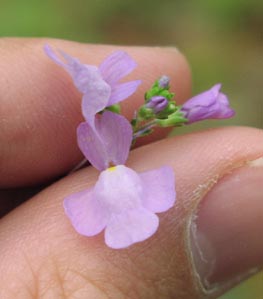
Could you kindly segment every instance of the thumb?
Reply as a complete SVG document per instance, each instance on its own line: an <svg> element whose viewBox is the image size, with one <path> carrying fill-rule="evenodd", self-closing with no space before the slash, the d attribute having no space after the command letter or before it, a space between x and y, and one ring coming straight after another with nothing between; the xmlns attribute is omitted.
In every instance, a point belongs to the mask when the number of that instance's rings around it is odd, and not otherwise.
<svg viewBox="0 0 263 299"><path fill-rule="evenodd" d="M263 169L260 161L247 164L247 161L255 160L263 156L263 135L261 130L245 128L226 128L181 136L157 142L132 151L128 166L139 172L170 164L175 170L178 199L175 207L166 213L160 214L160 226L154 237L123 250L114 250L105 246L102 234L89 238L78 235L74 230L63 212L62 201L68 195L87 188L95 183L98 173L89 167L61 180L15 210L0 221L0 272L2 283L0 298L4 299L16 297L23 298L88 298L178 298L182 299L199 298L215 298L230 288L254 269L263 265L263 243L259 237L263 223L262 187Z"/></svg>

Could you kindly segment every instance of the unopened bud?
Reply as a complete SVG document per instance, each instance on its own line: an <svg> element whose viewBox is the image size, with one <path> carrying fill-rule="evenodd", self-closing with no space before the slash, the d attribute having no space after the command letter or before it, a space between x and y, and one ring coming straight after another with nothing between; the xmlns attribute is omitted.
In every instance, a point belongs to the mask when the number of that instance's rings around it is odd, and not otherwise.
<svg viewBox="0 0 263 299"><path fill-rule="evenodd" d="M181 108L181 112L183 113L189 124L195 122L202 120L209 119L219 119L230 118L235 114L234 110L230 107L228 99L226 95L220 92L221 84L216 84L210 89L197 95L185 102Z"/></svg>
<svg viewBox="0 0 263 299"><path fill-rule="evenodd" d="M159 79L158 83L159 87L167 89L169 88L170 78L168 76L164 75Z"/></svg>
<svg viewBox="0 0 263 299"><path fill-rule="evenodd" d="M168 100L165 97L161 96L153 96L146 105L147 108L151 108L154 112L156 114L162 111L166 108L168 104Z"/></svg>

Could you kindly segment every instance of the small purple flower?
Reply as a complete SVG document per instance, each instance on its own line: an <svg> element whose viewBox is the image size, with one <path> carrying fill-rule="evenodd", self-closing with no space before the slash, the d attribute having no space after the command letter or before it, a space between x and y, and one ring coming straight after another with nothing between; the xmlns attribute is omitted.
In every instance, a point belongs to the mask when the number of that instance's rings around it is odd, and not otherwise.
<svg viewBox="0 0 263 299"><path fill-rule="evenodd" d="M190 99L181 107L181 111L188 120L187 124L191 123L206 119L221 119L228 118L232 117L235 113L233 109L229 106L229 102L227 96L220 92L221 84L216 84L209 90L197 95Z"/></svg>
<svg viewBox="0 0 263 299"><path fill-rule="evenodd" d="M148 238L155 233L159 224L159 220L155 213L163 212L169 209L174 205L176 197L175 188L175 181L172 168L167 166L157 169L141 173L137 173L131 169L123 165L126 161L132 140L132 129L130 123L122 116L106 110L101 116L99 115L95 120L95 129L87 122L81 123L78 128L77 133L79 146L83 153L93 166L102 171L97 182L94 187L72 195L64 199L64 205L65 211L76 231L81 234L87 236L93 236L105 229L105 241L108 246L112 248L124 248ZM118 165L113 167L110 165Z"/></svg>
<svg viewBox="0 0 263 299"><path fill-rule="evenodd" d="M83 64L77 59L61 51L58 52L61 55L65 62L59 59L59 58L48 44L44 48L47 55L56 63L64 68L71 76L76 87L83 94L82 105L82 111L85 118L92 126L94 123L94 118L95 114L101 111L106 107L116 104L132 95L137 89L141 82L140 80L132 81L124 83L118 83L121 79L133 71L136 66L135 62L125 51L117 51L115 52L104 60L99 67L91 65Z"/></svg>
<svg viewBox="0 0 263 299"><path fill-rule="evenodd" d="M146 105L147 108L152 108L154 112L156 114L160 112L166 108L168 104L168 100L163 96L153 96Z"/></svg>
<svg viewBox="0 0 263 299"><path fill-rule="evenodd" d="M109 247L117 249L121 248L125 248L135 243L145 240L155 233L159 224L159 219L155 213L163 212L171 208L175 202L174 175L171 167L164 167L139 174L123 165L119 165L114 167L109 168L101 173L97 182L93 188L71 195L64 200L64 207L67 215L78 233L87 236L93 236L105 229L105 242Z"/></svg>

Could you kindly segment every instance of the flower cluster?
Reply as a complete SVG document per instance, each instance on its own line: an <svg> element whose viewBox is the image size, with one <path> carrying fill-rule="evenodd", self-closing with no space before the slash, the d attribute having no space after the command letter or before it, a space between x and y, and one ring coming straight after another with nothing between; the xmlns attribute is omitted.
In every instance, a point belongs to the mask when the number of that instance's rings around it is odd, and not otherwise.
<svg viewBox="0 0 263 299"><path fill-rule="evenodd" d="M138 173L124 165L127 159L131 147L136 138L149 134L155 126L165 127L182 125L209 118L224 118L232 116L234 112L229 106L226 96L220 92L220 84L216 85L209 90L192 98L182 106L178 106L174 100L174 94L169 91L170 85L170 79L166 76L162 76L145 95L144 104L140 107L130 123L125 117L120 114L119 103L133 94L137 89L141 81L137 80L123 83L119 82L136 67L135 61L126 53L122 51L115 52L103 61L99 67L82 63L77 59L61 51L56 53L50 46L46 45L44 49L47 55L56 63L67 71L71 77L76 87L82 94L82 111L85 121L80 124L77 129L77 139L79 147L87 160L101 172L94 187L68 196L64 201L64 209L73 226L78 233L87 236L93 236L105 230L105 243L112 248L124 248L148 238L156 232L159 224L159 219L156 213L164 212L174 206L176 198L174 170L169 166Z"/></svg>
<svg viewBox="0 0 263 299"><path fill-rule="evenodd" d="M169 92L170 86L170 80L168 76L163 76L155 82L150 90L145 93L145 103L140 108L138 112L135 116L132 122L133 128L136 133L136 137L144 136L152 132L152 128L156 126L165 127L172 127L190 124L199 121L207 119L217 119L230 118L235 114L234 110L230 107L226 95L220 92L221 84L217 84L207 91L197 95L187 101L181 106L176 104L174 100L174 93Z"/></svg>

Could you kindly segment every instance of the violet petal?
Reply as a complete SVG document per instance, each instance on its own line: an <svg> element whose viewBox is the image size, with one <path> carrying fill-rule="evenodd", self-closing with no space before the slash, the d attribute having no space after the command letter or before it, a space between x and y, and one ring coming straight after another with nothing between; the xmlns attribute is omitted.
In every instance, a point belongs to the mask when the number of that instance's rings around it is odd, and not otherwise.
<svg viewBox="0 0 263 299"><path fill-rule="evenodd" d="M86 94L95 89L97 89L100 91L105 89L110 91L110 87L103 79L97 67L92 65L87 65L83 64L76 58L72 57L64 52L60 51L61 54L64 58L67 63L66 66L66 70L68 71L72 78L76 87L81 93Z"/></svg>
<svg viewBox="0 0 263 299"><path fill-rule="evenodd" d="M220 104L221 108L219 112L218 113L218 118L229 118L235 115L235 111L234 110L230 108L227 96L223 93L219 93L218 97L218 101Z"/></svg>
<svg viewBox="0 0 263 299"><path fill-rule="evenodd" d="M68 216L73 226L78 233L82 235L89 236L93 236L101 232L106 226L110 216L108 211L102 206L100 204L93 195L93 189L88 189L71 195L64 199L64 207L66 215Z"/></svg>
<svg viewBox="0 0 263 299"><path fill-rule="evenodd" d="M89 93L85 94L84 95L82 99L82 111L83 115L88 122L89 122L92 127L94 127L94 120L96 113L97 113L103 110L107 105L109 100L110 94L110 89L104 88L103 86L99 86L94 84L94 88L90 89Z"/></svg>
<svg viewBox="0 0 263 299"><path fill-rule="evenodd" d="M62 61L60 60L51 47L47 44L44 46L44 50L47 56L57 64L62 67L66 68L66 64Z"/></svg>
<svg viewBox="0 0 263 299"><path fill-rule="evenodd" d="M77 131L77 138L79 147L86 158L94 167L101 171L107 168L109 165L108 155L105 148L103 141L98 134L98 133L90 124L86 122L83 122L78 126ZM96 119L95 123L95 127L97 122L99 122L100 121Z"/></svg>
<svg viewBox="0 0 263 299"><path fill-rule="evenodd" d="M153 213L143 208L138 209L127 210L122 213L112 215L105 230L105 243L110 247L116 249L125 248L133 244L138 242L143 241L151 236L155 233L157 229L159 224L159 220L157 216Z"/></svg>
<svg viewBox="0 0 263 299"><path fill-rule="evenodd" d="M96 119L94 128L87 122L80 124L77 130L78 140L78 145L85 156L93 166L99 170L103 170L109 167L111 162L115 165L124 164L127 158L132 140L132 128L129 122L122 116L109 111L105 111L102 116Z"/></svg>
<svg viewBox="0 0 263 299"><path fill-rule="evenodd" d="M172 168L168 166L163 166L163 167L149 171L145 172L139 174L142 180L144 193L142 203L144 207L153 212L156 213L167 211L169 209L173 206L176 200L175 181L174 173Z"/></svg>
<svg viewBox="0 0 263 299"><path fill-rule="evenodd" d="M94 188L94 195L108 210L112 213L118 214L125 210L135 209L143 206L141 201L143 193L142 186L142 182L139 175L133 170L123 165L119 165L110 168L100 173L99 178Z"/></svg>
<svg viewBox="0 0 263 299"><path fill-rule="evenodd" d="M137 89L140 84L141 84L141 80L134 80L136 81L132 81L125 83L123 83L115 85L112 89L111 94L108 105L106 106L109 106L117 103L127 98L133 94Z"/></svg>
<svg viewBox="0 0 263 299"><path fill-rule="evenodd" d="M215 103L217 97L219 93L221 86L221 84L220 83L215 85L211 88L210 89L199 94L186 101L183 105L184 108L186 109L190 109L194 106L198 106L205 107L209 106Z"/></svg>
<svg viewBox="0 0 263 299"><path fill-rule="evenodd" d="M102 116L98 127L98 131L103 141L108 157L108 161L112 162L114 165L118 165L125 164L129 154L130 148L132 141L132 137L133 133L131 125L127 119L121 115L109 111L105 111Z"/></svg>
<svg viewBox="0 0 263 299"><path fill-rule="evenodd" d="M133 70L137 65L136 63L126 52L122 51L116 51L104 60L99 67L99 69L104 79L108 84L112 86L116 84L119 80L133 71Z"/></svg>

